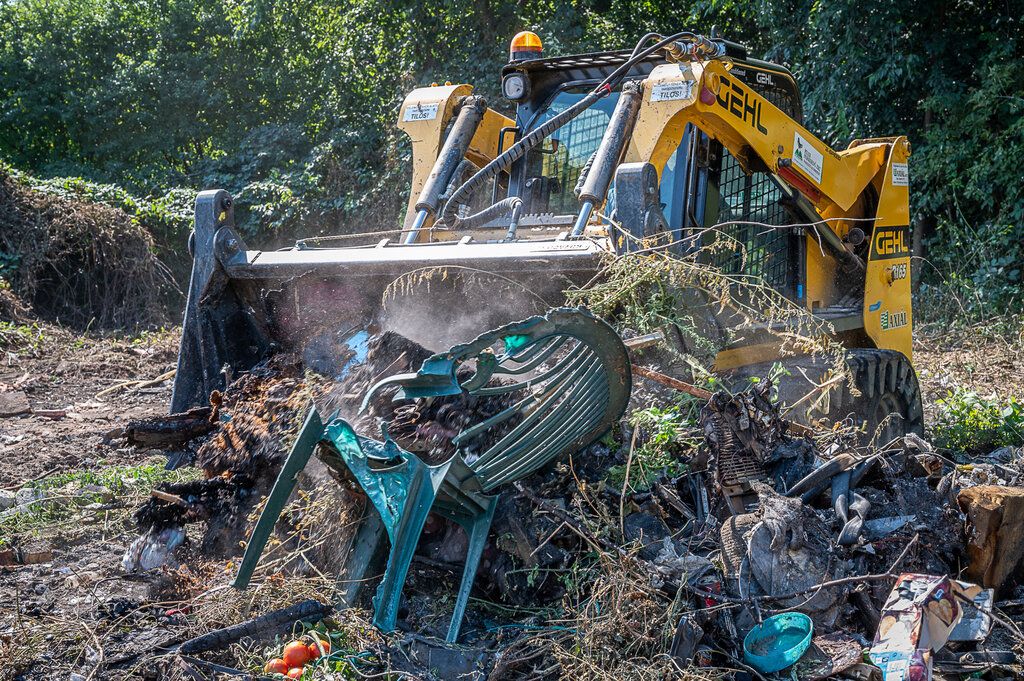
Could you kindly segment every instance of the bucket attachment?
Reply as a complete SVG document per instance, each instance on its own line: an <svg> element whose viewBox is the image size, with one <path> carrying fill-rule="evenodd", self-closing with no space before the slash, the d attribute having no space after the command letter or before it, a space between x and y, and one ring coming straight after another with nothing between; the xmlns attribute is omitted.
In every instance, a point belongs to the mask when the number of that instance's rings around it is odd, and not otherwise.
<svg viewBox="0 0 1024 681"><path fill-rule="evenodd" d="M223 389L230 375L247 370L269 354L282 350L297 352L308 367L332 376L340 373L338 346L353 334L373 328L393 330L426 347L439 348L472 336L481 328L491 328L541 313L564 302L564 289L592 278L610 248L599 239L542 238L512 241L477 241L471 236L453 242L401 244L382 239L370 245L323 248L301 241L291 248L271 251L250 250L233 226L233 200L226 191L203 191L196 200L194 230L189 242L194 259L171 406L172 413L207 404L211 391Z"/></svg>

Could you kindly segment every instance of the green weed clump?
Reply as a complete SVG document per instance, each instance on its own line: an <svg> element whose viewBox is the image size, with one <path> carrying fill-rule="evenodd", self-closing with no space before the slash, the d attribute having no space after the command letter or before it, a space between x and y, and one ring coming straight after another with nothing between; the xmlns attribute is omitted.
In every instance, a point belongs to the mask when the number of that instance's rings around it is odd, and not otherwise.
<svg viewBox="0 0 1024 681"><path fill-rule="evenodd" d="M22 507L15 507L0 515L0 546L10 543L15 535L39 535L74 524L86 507L93 504L101 504L108 523L125 521L138 502L149 495L151 490L161 482L182 482L200 476L198 469L188 468L172 471L165 469L161 459L154 459L135 466L115 466L94 470L82 469L54 475L26 484L25 488L34 490L36 499Z"/></svg>
<svg viewBox="0 0 1024 681"><path fill-rule="evenodd" d="M677 404L664 407L653 406L633 412L630 418L631 426L640 429L639 442L633 453L629 474L629 484L635 491L647 490L661 476L672 478L684 474L687 468L686 462L700 444L700 432L698 420L699 407L694 404ZM608 482L620 488L625 482L627 465L612 466L608 471Z"/></svg>
<svg viewBox="0 0 1024 681"><path fill-rule="evenodd" d="M0 350L17 355L23 353L33 353L41 348L45 338L43 328L37 323L30 323L22 324L0 320Z"/></svg>
<svg viewBox="0 0 1024 681"><path fill-rule="evenodd" d="M965 389L960 388L949 392L946 398L938 401L939 411L933 430L935 443L942 448L971 455L983 454L1004 446L1024 446L1024 402L1011 397L1004 401L998 399L995 395L984 397Z"/></svg>

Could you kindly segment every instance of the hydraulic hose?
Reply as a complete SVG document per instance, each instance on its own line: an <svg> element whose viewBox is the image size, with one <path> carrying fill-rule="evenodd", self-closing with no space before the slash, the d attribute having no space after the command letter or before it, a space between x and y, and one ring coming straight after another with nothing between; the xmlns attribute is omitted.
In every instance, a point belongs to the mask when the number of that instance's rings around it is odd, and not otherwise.
<svg viewBox="0 0 1024 681"><path fill-rule="evenodd" d="M572 120L599 100L612 92L628 73L631 68L652 54L684 38L696 44L706 40L686 30L664 38L646 49L638 49L646 42L655 37L650 34L644 37L634 50L633 54L581 100L532 131L473 175L452 194L442 209L440 222L451 229L457 229L467 218L460 218L458 214L460 207L468 202L474 192L484 183L507 170L546 137ZM489 208L469 218L474 218L488 212ZM512 210L507 203L503 210ZM496 216L489 213L491 219ZM504 201L494 205L502 205Z"/></svg>
<svg viewBox="0 0 1024 681"><path fill-rule="evenodd" d="M464 229L473 229L483 225L506 214L514 211L522 205L523 201L520 197L513 196L504 199L472 215L460 218L457 224Z"/></svg>
<svg viewBox="0 0 1024 681"><path fill-rule="evenodd" d="M464 159L457 167L444 191L438 198L439 203L447 200L462 183L466 177L468 171L473 170L474 173L480 169L476 164L468 159Z"/></svg>
<svg viewBox="0 0 1024 681"><path fill-rule="evenodd" d="M580 172L574 190L574 196L579 199L587 177L597 155L598 151L596 149L588 158Z"/></svg>

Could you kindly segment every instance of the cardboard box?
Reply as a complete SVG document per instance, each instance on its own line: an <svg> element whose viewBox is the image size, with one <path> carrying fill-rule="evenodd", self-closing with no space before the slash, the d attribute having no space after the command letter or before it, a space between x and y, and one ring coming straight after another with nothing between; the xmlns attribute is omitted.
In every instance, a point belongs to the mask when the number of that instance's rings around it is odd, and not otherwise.
<svg viewBox="0 0 1024 681"><path fill-rule="evenodd" d="M899 577L882 609L880 623L872 646L869 651L869 657L882 671L884 681L930 681L932 677L932 654L944 645L963 616L963 605L958 598L972 600L977 594L974 586L958 582L947 577L906 573Z"/></svg>

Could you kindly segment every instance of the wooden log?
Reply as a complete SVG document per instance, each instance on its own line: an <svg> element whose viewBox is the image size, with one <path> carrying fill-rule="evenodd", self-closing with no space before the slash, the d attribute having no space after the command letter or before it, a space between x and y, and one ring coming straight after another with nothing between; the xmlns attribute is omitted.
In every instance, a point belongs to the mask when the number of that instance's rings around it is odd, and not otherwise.
<svg viewBox="0 0 1024 681"><path fill-rule="evenodd" d="M1024 560L1024 488L1000 486L977 486L962 490L958 496L958 503L967 516L968 554L970 562L966 572L969 579L985 587L999 588Z"/></svg>
<svg viewBox="0 0 1024 681"><path fill-rule="evenodd" d="M125 438L129 444L141 447L162 449L180 446L195 438L208 434L217 428L219 423L211 418L212 411L210 407L200 407L181 413L155 417L129 422L124 431Z"/></svg>

